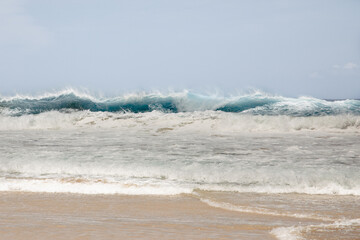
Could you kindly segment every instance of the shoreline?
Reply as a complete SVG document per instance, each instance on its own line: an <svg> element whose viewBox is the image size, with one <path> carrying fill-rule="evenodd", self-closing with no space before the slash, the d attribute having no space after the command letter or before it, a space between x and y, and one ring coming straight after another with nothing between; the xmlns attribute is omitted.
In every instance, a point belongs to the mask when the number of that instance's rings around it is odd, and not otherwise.
<svg viewBox="0 0 360 240"><path fill-rule="evenodd" d="M358 202L359 196L334 196L328 201L326 196L316 196L293 194L242 194L215 192L200 193L200 195L184 194L167 196L161 195L118 195L63 193L5 192L0 192L0 239L58 239L251 239L255 240L296 239L300 237L307 239L358 239L360 219L358 215L354 210L358 206L350 206L354 202ZM301 210L301 203L307 206L313 204L314 212L323 213L342 207L349 212L347 216L348 221L323 220L292 215L280 214L273 213L287 207L281 206L281 202L286 203L297 213L307 209ZM238 206L240 210L210 205L203 201L203 196L222 201L227 200L236 202L232 204L226 202L225 206ZM260 209L269 209L262 213ZM333 206L325 206L333 202ZM344 213L342 209L338 209L340 213ZM254 212L248 210L258 209Z"/></svg>
<svg viewBox="0 0 360 240"><path fill-rule="evenodd" d="M275 227L258 224L263 216L229 211L211 207L203 203L197 198L189 195L163 196L105 195L92 195L60 193L0 192L0 199L0 239L52 239L192 239L277 239L269 232Z"/></svg>

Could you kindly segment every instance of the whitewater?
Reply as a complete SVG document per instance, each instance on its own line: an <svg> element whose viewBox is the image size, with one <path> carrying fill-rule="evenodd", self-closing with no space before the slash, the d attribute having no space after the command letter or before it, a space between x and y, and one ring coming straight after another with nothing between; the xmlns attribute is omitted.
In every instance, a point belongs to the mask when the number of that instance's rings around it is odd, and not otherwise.
<svg viewBox="0 0 360 240"><path fill-rule="evenodd" d="M79 194L160 195L165 196L190 195L211 207L238 212L323 221L319 226L316 222L306 226L290 225L275 229L271 232L280 239L299 239L308 229L324 229L337 225L359 228L359 215L345 214L335 209L326 212L321 206L312 206L311 202L321 202L324 206L330 203L320 195L337 203L347 203L346 206L358 206L360 193L360 100L326 100L309 97L290 98L258 92L233 96L206 95L188 91L168 93L136 93L114 97L97 97L71 90L35 96L0 96L0 192L74 193ZM260 203L254 202L253 198L264 200ZM302 204L297 203L299 197L303 199ZM308 209L303 206L307 201Z"/></svg>
<svg viewBox="0 0 360 240"><path fill-rule="evenodd" d="M110 98L98 98L72 90L32 97L26 96L0 97L0 126L1 142L0 191L27 191L141 194L169 194L190 193L197 189L222 191L283 193L294 192L312 194L347 194L360 195L359 157L360 107L360 100L322 100L308 97L288 98L256 92L251 94L226 97L196 94L188 91L167 94L157 93L139 93Z"/></svg>

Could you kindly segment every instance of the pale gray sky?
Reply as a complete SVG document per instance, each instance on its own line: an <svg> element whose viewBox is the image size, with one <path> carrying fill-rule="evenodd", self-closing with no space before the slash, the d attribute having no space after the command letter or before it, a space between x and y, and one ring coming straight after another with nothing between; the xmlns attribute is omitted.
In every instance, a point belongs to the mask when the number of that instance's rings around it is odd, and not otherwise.
<svg viewBox="0 0 360 240"><path fill-rule="evenodd" d="M280 0L251 0L245 1L233 0L183 0L179 1L153 0L104 1L100 0L0 0L0 94L35 93L68 87L81 88L111 94L138 90L169 89L220 90L224 92L232 92L255 88L268 92L288 96L308 95L323 98L360 98L360 0L304 0L300 1Z"/></svg>

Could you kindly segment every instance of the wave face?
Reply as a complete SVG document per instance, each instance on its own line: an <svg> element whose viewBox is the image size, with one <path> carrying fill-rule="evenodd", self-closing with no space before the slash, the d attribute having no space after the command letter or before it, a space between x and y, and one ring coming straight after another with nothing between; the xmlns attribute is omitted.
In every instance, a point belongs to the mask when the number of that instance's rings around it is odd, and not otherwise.
<svg viewBox="0 0 360 240"><path fill-rule="evenodd" d="M259 92L238 96L224 97L213 95L203 95L187 91L167 94L157 93L142 93L126 95L112 98L96 98L90 95L80 93L73 90L67 90L62 92L35 97L17 96L0 98L0 113L15 116L20 116L26 114L37 114L50 111L84 110L88 110L92 112L124 112L141 113L155 111L159 111L167 113L189 112L210 110L217 111L237 113L244 113L256 115L276 115L299 116L318 116L348 114L360 115L360 100L341 100L331 101L307 97L291 98L270 95Z"/></svg>

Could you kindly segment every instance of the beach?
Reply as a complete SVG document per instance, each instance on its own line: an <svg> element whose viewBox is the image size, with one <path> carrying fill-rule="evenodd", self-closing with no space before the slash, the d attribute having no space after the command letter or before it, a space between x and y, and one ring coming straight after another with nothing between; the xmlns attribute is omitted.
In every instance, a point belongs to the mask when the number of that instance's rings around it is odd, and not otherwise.
<svg viewBox="0 0 360 240"><path fill-rule="evenodd" d="M272 209L267 205L268 212L254 211L255 203L243 203L237 210L211 206L201 201L200 197L188 195L172 196L135 196L113 195L53 194L46 193L2 192L0 196L0 239L144 239L279 239L297 239L299 230L308 239L360 239L360 229L358 225L335 223L331 218L360 217L358 210L360 206L358 197L345 197L333 199L322 196L308 200L303 210L299 209L294 200L305 196L288 196L294 201L285 203L294 210L283 212L278 209L280 196L247 196L247 200L262 201L262 205L273 203ZM315 209L309 209L308 202L317 205ZM337 203L336 209L328 203ZM300 229L293 229L294 224ZM222 193L215 193L215 195L222 195Z"/></svg>
<svg viewBox="0 0 360 240"><path fill-rule="evenodd" d="M246 223L244 218L256 221L259 217L241 214L210 207L202 203L198 199L188 196L165 197L153 196L80 195L74 194L45 194L23 193L1 193L1 222L0 239L126 239L242 239L273 239L269 233L270 227L265 225Z"/></svg>

